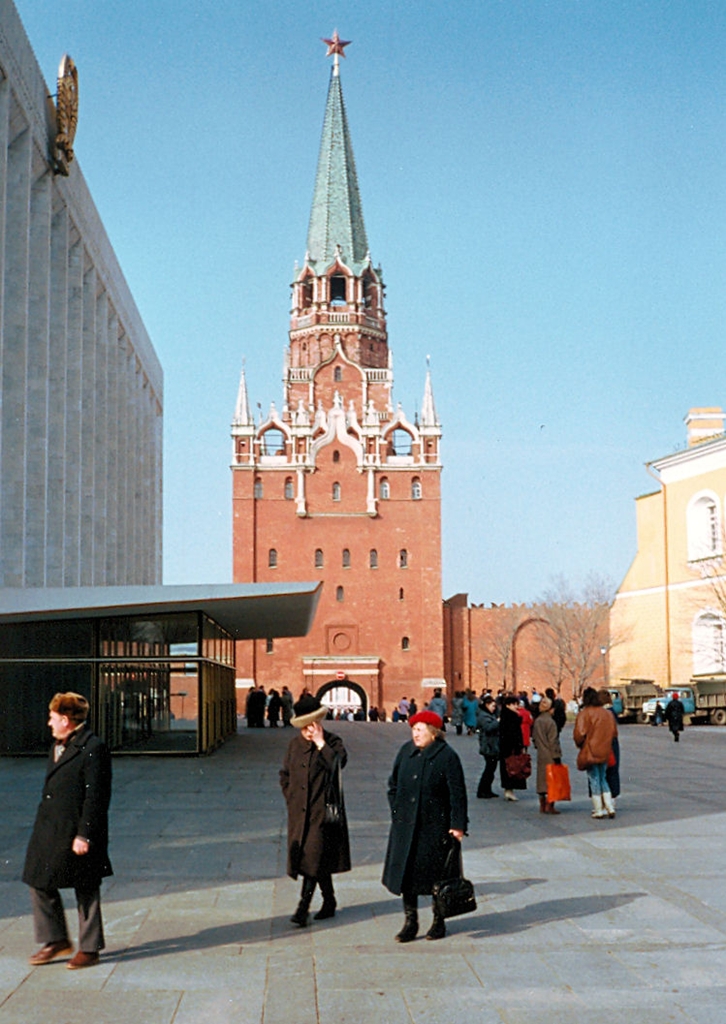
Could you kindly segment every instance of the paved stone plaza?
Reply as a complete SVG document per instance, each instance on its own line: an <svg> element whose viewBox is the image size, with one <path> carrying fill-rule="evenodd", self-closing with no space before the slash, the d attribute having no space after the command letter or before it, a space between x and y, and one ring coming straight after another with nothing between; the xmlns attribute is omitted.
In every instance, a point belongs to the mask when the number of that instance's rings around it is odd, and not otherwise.
<svg viewBox="0 0 726 1024"><path fill-rule="evenodd" d="M117 875L104 884L107 949L98 967L69 973L63 961L31 969L26 960L35 949L26 887L17 880L45 769L42 759L0 759L4 812L0 821L0 1024L369 1024L461 1024L609 1024L618 1019L639 1024L718 1024L726 1020L726 889L722 882L726 841L726 729L688 728L677 747L664 728L622 726L623 794L616 821L591 821L583 776L573 770L574 798L559 817L539 815L532 787L517 804L472 799L470 836L465 842L465 871L476 883L479 911L451 922L446 940L398 946L392 939L401 922L400 903L379 885L387 831L386 778L396 749L409 733L404 725L343 723L334 727L344 738L352 758L345 774L354 870L337 880L340 914L300 932L289 924L299 887L285 876L284 812L276 774L289 732L244 731L209 759L122 758L114 761L115 787L111 811L111 855ZM481 765L476 738L452 736L473 795ZM563 744L572 769L574 754L569 726Z"/></svg>

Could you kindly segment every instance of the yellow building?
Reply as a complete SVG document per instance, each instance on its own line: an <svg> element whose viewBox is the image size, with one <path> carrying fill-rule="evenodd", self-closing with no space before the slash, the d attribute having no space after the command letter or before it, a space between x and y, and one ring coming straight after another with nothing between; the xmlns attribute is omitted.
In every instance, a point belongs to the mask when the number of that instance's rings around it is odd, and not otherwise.
<svg viewBox="0 0 726 1024"><path fill-rule="evenodd" d="M726 566L724 562L724 517L726 513L726 440L722 408L692 408L685 420L689 437L686 449L648 463L646 467L659 485L659 490L636 499L638 551L618 591L611 613L610 679L614 685L621 679L643 678L652 679L661 687L684 685L692 676L726 671Z"/></svg>

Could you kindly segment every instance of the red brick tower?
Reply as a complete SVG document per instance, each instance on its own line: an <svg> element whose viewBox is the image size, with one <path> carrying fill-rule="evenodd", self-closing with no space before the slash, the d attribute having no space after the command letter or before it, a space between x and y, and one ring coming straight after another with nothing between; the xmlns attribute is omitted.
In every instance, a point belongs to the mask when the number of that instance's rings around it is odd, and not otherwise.
<svg viewBox="0 0 726 1024"><path fill-rule="evenodd" d="M235 582L325 581L313 629L306 638L239 644L238 677L244 686L253 679L267 688L287 684L296 696L304 686L319 696L336 687L348 687L358 694L362 703L392 709L402 696L415 697L420 707L443 682L439 444L441 435L428 371L420 416L411 421L392 402L393 376L380 267L374 267L369 252L339 74L339 57L345 45L335 33L327 51L334 57L324 121L305 260L293 282L289 344L285 359L282 412L272 405L266 420L256 424L251 414L243 371L233 425L233 573Z"/></svg>

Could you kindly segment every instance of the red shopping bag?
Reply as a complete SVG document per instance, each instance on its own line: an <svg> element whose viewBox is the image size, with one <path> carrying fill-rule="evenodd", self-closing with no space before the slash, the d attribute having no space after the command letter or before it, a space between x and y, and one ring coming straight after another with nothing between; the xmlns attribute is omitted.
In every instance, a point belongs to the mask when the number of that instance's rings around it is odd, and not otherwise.
<svg viewBox="0 0 726 1024"><path fill-rule="evenodd" d="M555 764L553 763L546 766L547 791L547 800L551 803L571 800L571 790L568 766L564 764Z"/></svg>

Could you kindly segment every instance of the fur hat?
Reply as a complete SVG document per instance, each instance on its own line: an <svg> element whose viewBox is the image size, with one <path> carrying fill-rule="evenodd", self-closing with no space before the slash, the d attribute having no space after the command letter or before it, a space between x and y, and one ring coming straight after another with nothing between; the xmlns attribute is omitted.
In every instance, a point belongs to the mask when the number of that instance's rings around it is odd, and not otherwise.
<svg viewBox="0 0 726 1024"><path fill-rule="evenodd" d="M77 725L85 721L89 712L89 704L86 698L79 694L74 692L68 692L64 693L56 693L49 703L49 710L67 718Z"/></svg>
<svg viewBox="0 0 726 1024"><path fill-rule="evenodd" d="M409 726L419 723L426 724L440 730L443 728L443 721L441 717L433 711L427 710L423 710L413 715L409 720Z"/></svg>
<svg viewBox="0 0 726 1024"><path fill-rule="evenodd" d="M293 706L294 716L289 723L295 727L301 729L309 725L322 720L327 716L328 709L321 705L320 701L315 697L311 695L303 695Z"/></svg>

